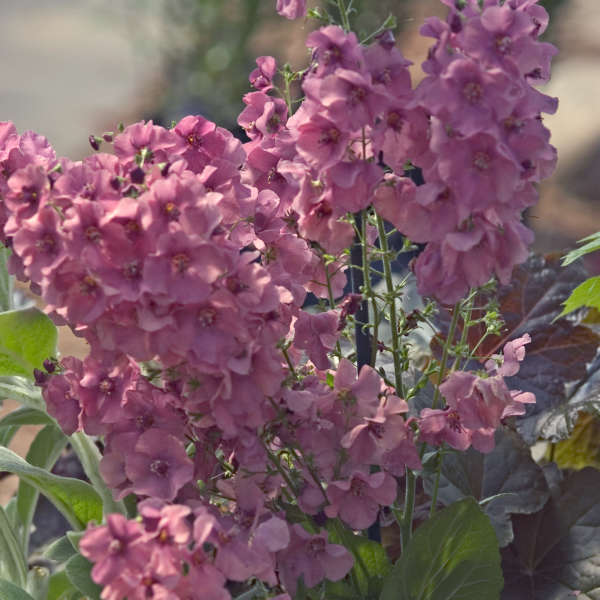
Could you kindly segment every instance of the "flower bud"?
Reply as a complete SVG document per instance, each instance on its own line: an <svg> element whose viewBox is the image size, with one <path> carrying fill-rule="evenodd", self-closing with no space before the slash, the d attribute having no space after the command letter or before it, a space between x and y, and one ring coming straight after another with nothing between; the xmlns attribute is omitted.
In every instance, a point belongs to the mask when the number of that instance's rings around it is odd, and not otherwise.
<svg viewBox="0 0 600 600"><path fill-rule="evenodd" d="M91 134L88 139L89 142L94 151L99 151L101 142L102 142L102 138L100 138L92 134Z"/></svg>
<svg viewBox="0 0 600 600"><path fill-rule="evenodd" d="M33 372L35 383L35 385L42 387L48 380L48 374L36 368L35 368Z"/></svg>

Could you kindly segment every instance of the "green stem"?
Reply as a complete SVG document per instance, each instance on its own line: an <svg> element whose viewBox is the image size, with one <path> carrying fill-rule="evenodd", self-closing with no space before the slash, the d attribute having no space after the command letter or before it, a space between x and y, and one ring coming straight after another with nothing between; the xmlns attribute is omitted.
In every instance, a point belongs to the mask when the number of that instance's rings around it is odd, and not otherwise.
<svg viewBox="0 0 600 600"><path fill-rule="evenodd" d="M404 397L404 393L402 381L402 369L400 361L400 355L397 314L396 309L395 294L389 252L389 247L383 219L377 214L377 221L378 233L380 241L384 268L384 272L390 310L390 324L392 339L392 352L394 364L396 393L401 397Z"/></svg>
<svg viewBox="0 0 600 600"><path fill-rule="evenodd" d="M412 526L414 510L416 487L416 477L412 470L406 468L406 481L405 502L404 511L401 528L401 539L402 551L405 552L412 535Z"/></svg>
<svg viewBox="0 0 600 600"><path fill-rule="evenodd" d="M12 310L14 308L13 299L13 279L8 272L7 264L10 254L10 250L4 247L0 243L0 312Z"/></svg>
<svg viewBox="0 0 600 600"><path fill-rule="evenodd" d="M474 299L474 295L472 293L467 301L465 313L463 317L463 329L461 334L460 345L462 349L467 341L468 331L469 331ZM456 370L460 362L460 356L458 353L456 356L451 370Z"/></svg>
<svg viewBox="0 0 600 600"><path fill-rule="evenodd" d="M295 369L288 352L286 347L282 347L281 350L287 363L290 370L290 372L296 379L297 375Z"/></svg>
<svg viewBox="0 0 600 600"><path fill-rule="evenodd" d="M368 261L366 244L362 237L362 222L364 211L354 214L356 236L350 251L351 268L351 288L353 293L364 295L354 316L357 368L359 372L364 365L369 364L371 343L368 329L369 319L368 300L370 285L370 274L364 266Z"/></svg>
<svg viewBox="0 0 600 600"><path fill-rule="evenodd" d="M365 295L371 300L371 304L373 315L373 328L371 340L371 352L369 364L374 368L377 352L378 330L379 320L378 307L373 292L370 275L370 262L368 256L367 228L368 224L367 211L363 210L361 213L361 232L362 262L364 277L364 283Z"/></svg>
<svg viewBox="0 0 600 600"><path fill-rule="evenodd" d="M321 481L318 476L315 472L313 467L307 464L297 452L295 448L291 447L292 452L293 452L296 459L299 463L305 467L326 501L326 503L329 503L329 499Z"/></svg>
<svg viewBox="0 0 600 600"><path fill-rule="evenodd" d="M438 378L432 404L432 409L437 409L440 395L440 386L444 378L450 348L452 344L460 313L461 305L461 300L455 304L453 311L452 319L446 340L445 340Z"/></svg>
<svg viewBox="0 0 600 600"><path fill-rule="evenodd" d="M430 518L434 515L436 508L439 486L442 465L443 463L443 456L439 453L437 460L436 474L434 484L433 494L432 496L429 516Z"/></svg>
<svg viewBox="0 0 600 600"><path fill-rule="evenodd" d="M347 9L345 5L344 0L337 0L337 5L342 23L344 29L346 33L350 31L350 26Z"/></svg>
<svg viewBox="0 0 600 600"><path fill-rule="evenodd" d="M284 92L284 99L286 103L288 110L288 118L293 115L293 107L291 95L291 79L289 73L285 73L284 76L285 89Z"/></svg>
<svg viewBox="0 0 600 600"><path fill-rule="evenodd" d="M269 449L265 441L259 437L266 452L267 456L271 462L275 467L287 484L290 491L297 500L298 497L298 493L294 485L289 476L281 466L279 461L273 454Z"/></svg>

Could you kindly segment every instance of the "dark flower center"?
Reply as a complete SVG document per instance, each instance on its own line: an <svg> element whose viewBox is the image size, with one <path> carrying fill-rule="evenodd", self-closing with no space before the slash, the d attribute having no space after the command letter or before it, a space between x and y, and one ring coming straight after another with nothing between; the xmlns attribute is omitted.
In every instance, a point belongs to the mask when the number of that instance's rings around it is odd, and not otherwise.
<svg viewBox="0 0 600 600"><path fill-rule="evenodd" d="M510 53L512 46L512 39L508 36L504 35L499 35L496 37L495 44L496 48L500 54L506 55L506 54Z"/></svg>
<svg viewBox="0 0 600 600"><path fill-rule="evenodd" d="M315 538L310 541L307 545L307 554L312 557L314 557L322 554L325 550L326 543L324 539L319 537L320 538Z"/></svg>
<svg viewBox="0 0 600 600"><path fill-rule="evenodd" d="M94 226L90 226L86 228L85 233L86 238L91 242L97 242L101 237L101 233L99 229Z"/></svg>
<svg viewBox="0 0 600 600"><path fill-rule="evenodd" d="M467 101L471 104L476 104L482 99L483 93L481 85L477 82L468 82L463 88L463 95Z"/></svg>
<svg viewBox="0 0 600 600"><path fill-rule="evenodd" d="M150 465L150 470L155 474L164 477L168 473L169 467L168 463L161 459L155 459Z"/></svg>
<svg viewBox="0 0 600 600"><path fill-rule="evenodd" d="M184 253L180 253L175 255L171 258L171 264L175 272L181 274L185 272L189 267L191 261L189 257Z"/></svg>
<svg viewBox="0 0 600 600"><path fill-rule="evenodd" d="M489 169L491 162L491 157L485 151L480 151L474 154L473 163L474 167L481 171L485 171Z"/></svg>

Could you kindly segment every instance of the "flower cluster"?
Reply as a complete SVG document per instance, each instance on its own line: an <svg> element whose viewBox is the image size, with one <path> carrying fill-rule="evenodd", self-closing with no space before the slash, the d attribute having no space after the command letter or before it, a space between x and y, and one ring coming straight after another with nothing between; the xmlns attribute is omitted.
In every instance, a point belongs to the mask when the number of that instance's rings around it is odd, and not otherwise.
<svg viewBox="0 0 600 600"><path fill-rule="evenodd" d="M545 26L544 11L529 0L448 3L451 8L447 23L431 18L423 31L439 40L424 67L428 75L415 92L411 86L407 62L387 33L368 46L333 24L309 34L313 63L301 79L305 100L290 117L291 100L274 97L275 59L259 57L239 121L251 140L245 144L201 116L185 117L170 130L145 122L89 141L97 153L78 163L57 157L45 139L30 132L19 136L11 123L0 123L0 241L11 249L10 270L42 296L50 316L90 342L90 356L45 362L47 373L36 373L49 412L68 434L81 430L104 439L100 472L117 499L137 495L140 521L110 514L105 525L90 528L81 541L81 552L95 564L92 574L106 600L230 598L225 581L261 580L288 600L302 578L305 586L343 578L354 565L349 550L330 542L322 526L328 518L357 531L376 523L382 508L396 503L399 478L422 467L417 442L490 452L494 433L505 417L522 414L532 395L509 391L503 378L517 373L528 335L505 345L503 357L486 365L486 374L452 372L439 389L448 406L415 414L378 371L367 365L359 369L341 353L340 336L363 297L345 292L348 247L355 242L354 214L371 208L413 240L429 244L415 265L420 291L450 303L495 273L504 281L523 254L530 235L519 221L521 210L535 200L534 184L549 173L555 158L539 116L556 105L528 84L547 78L552 48L535 40ZM277 10L290 19L306 14L304 1L278 0ZM422 167L427 183L417 188L403 173L408 160ZM316 313L302 310L308 291L329 302L329 310ZM113 144L114 154L99 152L101 144ZM299 506L305 520L290 524ZM363 244L374 244L376 235L369 230Z"/></svg>
<svg viewBox="0 0 600 600"><path fill-rule="evenodd" d="M365 529L377 520L380 508L392 504L397 496L396 478L404 475L405 467L419 469L421 465L410 422L406 420L408 404L395 395L393 389L386 386L377 372L369 366L363 366L358 376L355 365L342 358L330 384L326 383L326 373L310 375L291 382L281 395L282 419L276 434L282 447L298 447L303 477L299 486L299 505L305 513L315 515L322 511L329 517L337 517L354 529ZM372 473L374 466L379 472Z"/></svg>
<svg viewBox="0 0 600 600"><path fill-rule="evenodd" d="M414 266L420 293L433 296L449 305L463 297L469 288L482 285L495 273L503 284L509 281L513 267L526 259L533 234L521 222L521 211L538 201L535 184L552 174L556 160L556 151L549 143L549 131L542 125L541 114L555 112L558 101L543 94L531 85L548 81L550 61L557 49L536 39L547 26L548 17L544 8L529 0L486 0L481 9L477 0L443 0L450 8L445 23L435 17L428 19L420 32L437 40L422 68L428 74L415 91L415 105L424 109L429 116L428 146L423 153L415 153L410 157L422 168L426 184L416 189L408 181L391 177L380 190L382 201L397 210L388 208L387 214L396 227L414 241L428 244Z"/></svg>
<svg viewBox="0 0 600 600"><path fill-rule="evenodd" d="M426 408L421 411L419 423L420 429L420 439L434 445L438 445L444 442L455 449L464 450L471 446L483 453L490 452L494 447L494 434L504 418L525 414L525 404L534 403L536 398L532 393L508 389L504 377L514 376L519 370L519 362L525 358L525 345L531 342L530 336L526 334L522 337L509 342L504 346L503 355L498 361L491 359L486 363L486 372L484 376L478 376L469 372L458 371L452 372L440 386L440 391L446 400L447 406L444 410Z"/></svg>
<svg viewBox="0 0 600 600"><path fill-rule="evenodd" d="M374 160L383 145L391 143L386 136L388 116L399 105L405 104L412 94L407 61L387 38L367 47L361 46L353 33L346 33L338 26L327 26L309 35L307 45L312 49L313 63L302 83L305 100L279 135L272 155L279 159L274 169L286 180L299 233L334 255L351 245L354 239L354 227L345 217L366 208L372 203L374 192L383 175L383 170ZM398 144L394 156L398 164L402 164L406 158ZM426 121L423 117L421 124L425 131ZM252 150L249 154L249 164L253 158Z"/></svg>

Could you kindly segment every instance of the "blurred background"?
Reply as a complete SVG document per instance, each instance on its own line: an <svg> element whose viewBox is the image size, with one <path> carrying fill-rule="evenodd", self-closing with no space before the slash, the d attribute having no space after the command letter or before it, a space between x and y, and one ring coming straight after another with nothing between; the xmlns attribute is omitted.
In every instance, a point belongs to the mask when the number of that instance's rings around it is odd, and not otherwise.
<svg viewBox="0 0 600 600"><path fill-rule="evenodd" d="M114 130L117 124L151 119L166 126L186 115L199 113L234 132L243 94L250 91L248 76L258 55L272 54L281 66L288 61L295 70L307 65L305 37L316 25L313 20L286 21L275 13L275 0L4 0L0 5L0 121L12 120L20 132L31 129L48 137L58 154L78 159L90 153L88 134ZM551 27L543 37L561 49L554 63L552 80L543 91L561 99L558 114L546 119L559 153L559 166L554 177L542 186L540 204L531 211L528 224L536 230L536 251L563 250L581 238L600 229L600 87L600 0L539 0L551 13ZM419 36L418 30L426 16L446 13L439 0L354 0L361 13L358 29L366 34L375 30L391 12L398 18L397 42L406 57L413 61L413 77L417 82L430 40ZM82 344L67 331L61 331L62 354L85 354ZM0 503L5 503L17 485L13 477L0 481ZM24 429L14 448L22 454L35 430ZM317 0L309 0L309 7L317 7ZM591 268L600 273L600 262ZM7 402L3 411L13 408Z"/></svg>

